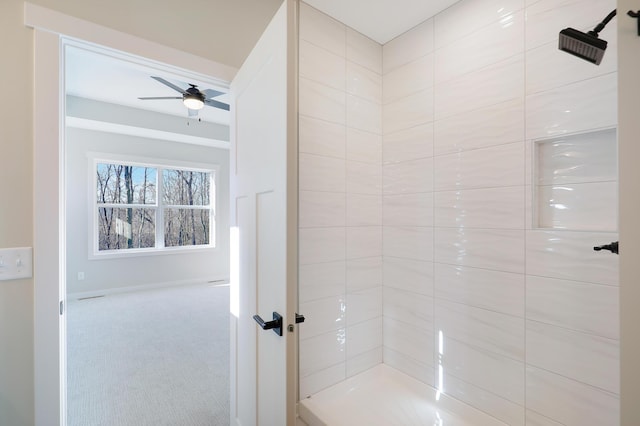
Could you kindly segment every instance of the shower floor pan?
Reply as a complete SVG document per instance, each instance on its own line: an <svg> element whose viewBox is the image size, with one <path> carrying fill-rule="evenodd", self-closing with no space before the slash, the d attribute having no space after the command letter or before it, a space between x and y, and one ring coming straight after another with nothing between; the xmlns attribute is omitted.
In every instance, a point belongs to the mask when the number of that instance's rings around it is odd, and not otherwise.
<svg viewBox="0 0 640 426"><path fill-rule="evenodd" d="M455 399L442 395L437 398L437 390L383 364L373 368L328 388L300 401L298 409L300 418L310 426L352 426L357 425L378 426L480 426L505 426L506 424L474 408Z"/></svg>

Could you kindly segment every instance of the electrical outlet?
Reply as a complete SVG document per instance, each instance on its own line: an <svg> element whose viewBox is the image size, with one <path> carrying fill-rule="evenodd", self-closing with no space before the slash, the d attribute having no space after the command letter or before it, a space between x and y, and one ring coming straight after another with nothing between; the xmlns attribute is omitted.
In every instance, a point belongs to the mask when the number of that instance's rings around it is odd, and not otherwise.
<svg viewBox="0 0 640 426"><path fill-rule="evenodd" d="M77 280L80 281L84 280L85 278L85 273L83 272L78 272L77 275Z"/></svg>

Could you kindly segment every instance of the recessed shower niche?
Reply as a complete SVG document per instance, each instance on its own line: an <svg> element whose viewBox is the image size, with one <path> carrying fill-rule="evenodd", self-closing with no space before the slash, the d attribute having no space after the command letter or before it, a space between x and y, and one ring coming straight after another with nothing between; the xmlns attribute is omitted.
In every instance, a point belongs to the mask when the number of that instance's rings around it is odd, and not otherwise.
<svg viewBox="0 0 640 426"><path fill-rule="evenodd" d="M617 179L617 144L616 129L605 129L591 132L534 141L534 227L545 229L561 229L585 231L602 231L613 232L617 231L618 186Z"/></svg>

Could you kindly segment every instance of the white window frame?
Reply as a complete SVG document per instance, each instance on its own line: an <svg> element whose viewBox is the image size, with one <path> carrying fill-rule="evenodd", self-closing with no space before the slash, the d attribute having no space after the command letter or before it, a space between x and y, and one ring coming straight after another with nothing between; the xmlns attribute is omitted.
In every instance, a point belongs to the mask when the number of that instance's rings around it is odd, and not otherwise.
<svg viewBox="0 0 640 426"><path fill-rule="evenodd" d="M128 257L162 255L211 250L216 248L217 224L216 218L218 201L217 181L220 168L219 165L157 158L104 153L90 152L88 156L88 172L89 192L88 199L89 228L88 255L89 259L107 259ZM156 210L155 237L155 247L112 250L99 250L98 245L99 241L97 195L96 191L97 181L96 171L98 163L105 163L127 165L153 168L157 169L156 193L156 203L136 206ZM190 208L184 206L162 205L162 170L185 170L210 173L211 187L209 214L210 225L209 244L164 247L164 210L168 208ZM124 208L121 204L115 208Z"/></svg>

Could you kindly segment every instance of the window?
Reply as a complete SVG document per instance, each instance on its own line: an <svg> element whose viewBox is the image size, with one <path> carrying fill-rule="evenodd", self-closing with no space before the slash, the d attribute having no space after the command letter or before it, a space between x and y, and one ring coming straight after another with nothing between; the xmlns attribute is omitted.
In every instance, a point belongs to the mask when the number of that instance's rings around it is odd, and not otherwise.
<svg viewBox="0 0 640 426"><path fill-rule="evenodd" d="M97 159L93 161L95 174L94 233L94 254L101 254L127 251L140 251L144 252L191 247L211 247L215 246L214 217L215 183L213 170L106 161Z"/></svg>

